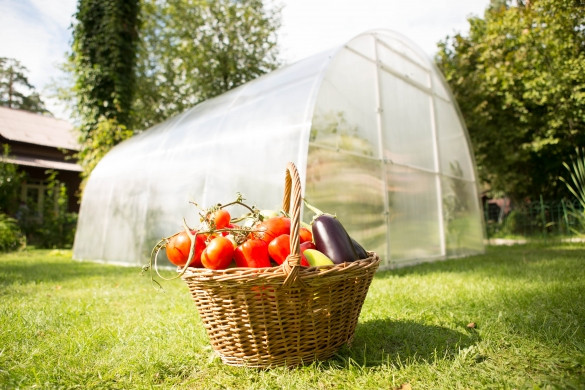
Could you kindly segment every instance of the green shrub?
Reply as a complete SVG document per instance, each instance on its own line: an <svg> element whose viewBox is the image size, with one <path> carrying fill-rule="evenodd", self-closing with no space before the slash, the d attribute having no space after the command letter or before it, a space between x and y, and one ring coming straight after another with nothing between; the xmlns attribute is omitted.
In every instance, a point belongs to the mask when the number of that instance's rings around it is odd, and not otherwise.
<svg viewBox="0 0 585 390"><path fill-rule="evenodd" d="M525 235L530 232L530 226L531 222L529 217L525 210L519 209L521 210L512 210L508 215L505 220L505 225L504 230L506 234L513 235Z"/></svg>
<svg viewBox="0 0 585 390"><path fill-rule="evenodd" d="M19 171L17 165L10 163L6 161L10 155L10 147L5 144L2 147L0 158L0 212L10 214L18 205L22 180L24 179L24 173Z"/></svg>
<svg viewBox="0 0 585 390"><path fill-rule="evenodd" d="M19 228L16 220L7 216L6 214L0 213L0 251L3 252L13 251L25 246L25 237Z"/></svg>
<svg viewBox="0 0 585 390"><path fill-rule="evenodd" d="M563 162L563 165L569 173L570 180L563 177L558 178L563 182L564 182L568 190L572 193L579 204L580 208L574 207L571 203L568 213L576 221L575 226L571 230L577 234L585 234L585 149L576 148L575 155L571 157L571 166L567 162Z"/></svg>
<svg viewBox="0 0 585 390"><path fill-rule="evenodd" d="M73 243L77 218L77 213L53 213L44 216L43 221L38 227L35 232L35 245L40 248L71 248Z"/></svg>
<svg viewBox="0 0 585 390"><path fill-rule="evenodd" d="M28 244L40 248L70 248L73 243L77 219L77 214L68 212L68 201L66 185L57 179L57 172L50 170L46 172L48 176L42 211L36 213L33 207L27 207L19 219L20 225L26 234Z"/></svg>

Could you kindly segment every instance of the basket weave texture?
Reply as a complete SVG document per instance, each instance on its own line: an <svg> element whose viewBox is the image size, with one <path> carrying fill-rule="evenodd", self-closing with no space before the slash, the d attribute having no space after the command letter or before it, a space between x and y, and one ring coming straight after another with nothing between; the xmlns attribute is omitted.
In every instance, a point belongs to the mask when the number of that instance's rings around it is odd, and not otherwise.
<svg viewBox="0 0 585 390"><path fill-rule="evenodd" d="M224 270L216 270L189 268L181 277L186 283L196 305L212 346L223 362L229 365L265 368L277 366L294 366L330 358L345 344L351 342L361 309L373 277L379 265L379 257L373 252L368 252L369 258L331 266L306 268L300 266L299 231L300 225L301 187L298 173L293 163L289 163L286 170L283 208L286 212L291 208L291 254L281 266L266 268L232 268Z"/></svg>

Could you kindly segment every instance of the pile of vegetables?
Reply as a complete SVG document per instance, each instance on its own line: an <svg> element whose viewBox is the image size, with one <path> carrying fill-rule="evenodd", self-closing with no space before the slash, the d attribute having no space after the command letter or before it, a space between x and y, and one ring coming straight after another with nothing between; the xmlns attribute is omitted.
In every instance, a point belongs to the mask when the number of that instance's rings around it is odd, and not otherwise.
<svg viewBox="0 0 585 390"><path fill-rule="evenodd" d="M285 212L262 211L245 203L243 197L239 193L237 199L229 203L216 205L199 211L199 227L193 228L183 221L184 229L169 237L164 238L155 245L149 264L145 269L151 268L156 261L159 252L164 249L168 260L173 264L185 270L189 267L221 270L233 267L263 268L281 265L291 253L290 243L291 219ZM324 213L305 202L306 206L316 214L311 223L301 225L299 232L301 259L300 265L304 267L314 267L338 264L368 258L368 254L358 242L351 238L339 220L333 215ZM241 205L248 212L235 218L229 213L228 208Z"/></svg>

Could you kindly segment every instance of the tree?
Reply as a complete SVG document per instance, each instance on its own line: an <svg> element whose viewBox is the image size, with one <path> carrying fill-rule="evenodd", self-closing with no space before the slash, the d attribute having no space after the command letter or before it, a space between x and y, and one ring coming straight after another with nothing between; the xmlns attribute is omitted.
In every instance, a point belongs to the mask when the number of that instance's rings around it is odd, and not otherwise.
<svg viewBox="0 0 585 390"><path fill-rule="evenodd" d="M585 4L579 0L527 0L523 1L492 1L483 18L473 17L469 19L470 29L468 37L458 34L439 43L439 50L436 59L459 104L470 134L481 178L495 190L504 192L516 200L542 195L548 198L557 198L566 194L566 188L557 179L563 172L563 160L579 146L585 146Z"/></svg>
<svg viewBox="0 0 585 390"><path fill-rule="evenodd" d="M44 103L35 89L30 83L26 74L28 71L26 67L22 66L18 60L12 58L0 57L0 105L5 107L14 108L39 113L48 114L49 112L45 107Z"/></svg>
<svg viewBox="0 0 585 390"><path fill-rule="evenodd" d="M68 61L62 68L67 72L74 75L75 83L70 92L67 87L56 89L60 98L68 102L78 120L82 147L78 156L86 177L101 158L110 148L140 130L145 129L200 102L240 85L274 69L279 65L275 31L280 27L280 7L266 8L261 0L80 0L73 30L73 46Z"/></svg>
<svg viewBox="0 0 585 390"><path fill-rule="evenodd" d="M79 121L81 149L78 156L84 176L88 175L99 160L113 145L132 135L132 131L128 129L131 116L130 112L135 90L135 69L139 22L139 0L79 0L76 16L76 21L73 27L73 44L69 59L75 78L73 90L76 102L74 114Z"/></svg>
<svg viewBox="0 0 585 390"><path fill-rule="evenodd" d="M279 64L276 32L280 26L280 7L267 8L261 0L143 0L141 18L143 22L137 67L137 91L133 106L135 128L145 129L202 101L218 95L255 78L276 68Z"/></svg>

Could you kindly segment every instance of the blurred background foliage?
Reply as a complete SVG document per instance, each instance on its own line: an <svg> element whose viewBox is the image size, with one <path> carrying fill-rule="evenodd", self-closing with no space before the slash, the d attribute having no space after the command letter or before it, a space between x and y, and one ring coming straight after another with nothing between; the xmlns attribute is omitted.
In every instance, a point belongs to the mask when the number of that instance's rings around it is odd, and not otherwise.
<svg viewBox="0 0 585 390"><path fill-rule="evenodd" d="M504 193L515 202L529 200L536 201L541 194L545 199L559 199L570 195L566 188L558 179L564 172L563 164L574 151L575 147L585 147L585 3L578 0L503 1L491 1L483 17L469 17L470 29L468 35L456 34L440 42L436 60L452 90L461 110L469 131L481 179L493 193Z"/></svg>

